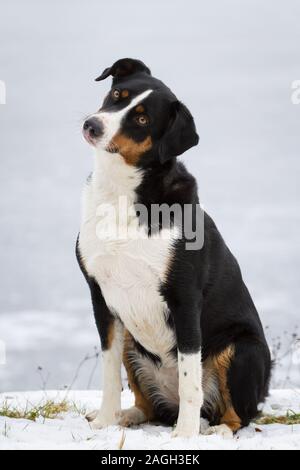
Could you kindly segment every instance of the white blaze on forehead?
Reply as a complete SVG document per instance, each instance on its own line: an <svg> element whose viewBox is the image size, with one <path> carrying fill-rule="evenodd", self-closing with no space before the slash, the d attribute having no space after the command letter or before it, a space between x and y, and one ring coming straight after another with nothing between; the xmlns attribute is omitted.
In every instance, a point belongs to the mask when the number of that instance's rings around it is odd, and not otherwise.
<svg viewBox="0 0 300 470"><path fill-rule="evenodd" d="M122 109L117 111L100 111L93 116L100 118L104 126L104 135L102 141L104 145L107 145L118 131L120 129L120 125L125 115L133 108L146 98L154 91L150 89L143 92L134 98L132 100L129 105Z"/></svg>

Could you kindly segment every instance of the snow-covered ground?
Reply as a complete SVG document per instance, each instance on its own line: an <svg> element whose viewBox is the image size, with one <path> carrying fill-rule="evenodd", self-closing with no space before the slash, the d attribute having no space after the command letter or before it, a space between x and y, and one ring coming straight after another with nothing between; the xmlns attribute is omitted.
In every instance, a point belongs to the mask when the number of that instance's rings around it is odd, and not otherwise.
<svg viewBox="0 0 300 470"><path fill-rule="evenodd" d="M62 414L58 419L40 419L36 422L25 420L9 419L5 417L0 417L0 449L77 449L112 450L119 449L121 445L124 450L134 450L143 449L147 450L170 449L176 450L193 449L199 450L214 449L236 450L249 449L264 449L269 450L282 449L300 449L300 425L293 425L289 426L280 424L264 425L253 424L237 433L233 439L226 440L215 435L209 436L200 436L189 439L171 438L171 428L147 424L139 427L124 430L118 427L113 427L98 431L93 431L83 416L76 412ZM290 409L294 412L300 412L300 390L273 390L263 409L264 413L280 416L285 415ZM27 406L41 404L44 400L54 399L59 401L65 397L65 393L53 391L47 392L9 393L0 395L0 403L6 402L21 409ZM78 410L90 411L98 407L101 399L101 393L92 391L86 392L75 391L68 393L68 401L76 403ZM130 391L126 390L122 396L122 407L132 406L133 397Z"/></svg>

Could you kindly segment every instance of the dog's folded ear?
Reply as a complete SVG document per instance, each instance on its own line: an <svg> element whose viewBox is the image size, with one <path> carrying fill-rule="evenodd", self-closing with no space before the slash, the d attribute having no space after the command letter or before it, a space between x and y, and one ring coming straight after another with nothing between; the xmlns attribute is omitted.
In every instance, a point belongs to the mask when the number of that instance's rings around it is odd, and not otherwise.
<svg viewBox="0 0 300 470"><path fill-rule="evenodd" d="M197 133L193 117L185 105L179 101L175 101L172 105L170 120L169 124L159 143L158 150L160 161L163 163L172 158L182 154L190 148L197 145L199 141L199 137Z"/></svg>
<svg viewBox="0 0 300 470"><path fill-rule="evenodd" d="M124 58L117 61L110 67L106 68L100 76L95 79L95 81L100 81L105 79L109 76L113 76L115 78L121 78L139 72L144 72L151 75L151 71L142 61L128 58Z"/></svg>

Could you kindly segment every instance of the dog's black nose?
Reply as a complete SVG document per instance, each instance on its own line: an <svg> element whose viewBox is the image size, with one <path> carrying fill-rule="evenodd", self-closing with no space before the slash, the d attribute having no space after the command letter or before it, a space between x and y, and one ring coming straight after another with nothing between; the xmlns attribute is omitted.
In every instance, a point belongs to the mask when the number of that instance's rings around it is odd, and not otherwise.
<svg viewBox="0 0 300 470"><path fill-rule="evenodd" d="M103 125L101 121L94 117L92 118L90 118L85 121L83 127L84 131L89 133L89 134L92 138L96 138L100 137L103 133L104 127L103 129Z"/></svg>

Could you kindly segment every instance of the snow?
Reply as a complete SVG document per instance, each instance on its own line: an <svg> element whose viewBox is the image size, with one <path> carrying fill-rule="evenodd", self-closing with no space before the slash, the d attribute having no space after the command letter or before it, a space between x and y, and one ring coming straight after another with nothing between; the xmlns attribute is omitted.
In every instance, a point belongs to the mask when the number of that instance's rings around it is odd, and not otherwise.
<svg viewBox="0 0 300 470"><path fill-rule="evenodd" d="M71 383L78 364L99 342L93 319L88 289L75 260L74 245L80 222L80 201L82 185L92 166L92 152L81 137L82 118L98 108L109 87L109 81L95 83L93 79L117 58L130 56L142 59L190 108L195 118L200 137L199 145L181 157L198 181L201 201L217 223L224 238L237 258L264 325L268 327L269 344L286 330L292 334L299 323L300 283L300 196L299 121L300 105L291 104L291 83L299 78L300 2L287 0L283 9L281 0L212 1L207 2L191 1L188 8L182 0L153 0L150 8L147 2L132 0L122 9L120 0L105 3L105 7L97 0L89 0L89 7L80 1L49 2L13 0L1 3L0 28L0 80L5 81L7 92L6 104L0 106L0 154L1 158L0 237L0 340L6 345L6 366L0 365L0 391L40 389L41 383L36 368L41 365L47 377L47 388L57 389ZM299 366L287 362L276 369L274 388L300 387ZM91 361L83 367L75 386L82 389L87 387L94 365ZM90 387L99 389L98 371ZM111 34L110 18L114 18L114 34Z"/></svg>
<svg viewBox="0 0 300 470"><path fill-rule="evenodd" d="M155 425L146 424L139 427L124 430L119 427L112 427L98 431L93 431L83 416L76 412L68 412L55 419L38 419L37 422L0 417L0 449L19 450L55 449L62 450L114 450L119 448L120 443L125 435L124 450L136 450L140 449L149 450L206 450L213 449L236 450L257 449L274 450L285 450L300 449L300 425L289 426L277 424L267 426L252 424L247 428L241 430L233 439L227 440L217 436L199 436L189 439L171 438L171 428ZM29 392L7 393L0 395L0 403L6 402L22 409L29 403L35 405L50 399L61 400L67 396L68 401L76 403L78 410L84 409L90 411L98 407L101 399L101 392L91 391L73 391L69 392L45 391L43 392ZM273 390L263 408L264 414L283 415L289 410L300 413L300 389L293 390ZM133 396L129 390L125 390L122 395L122 407L132 406Z"/></svg>

